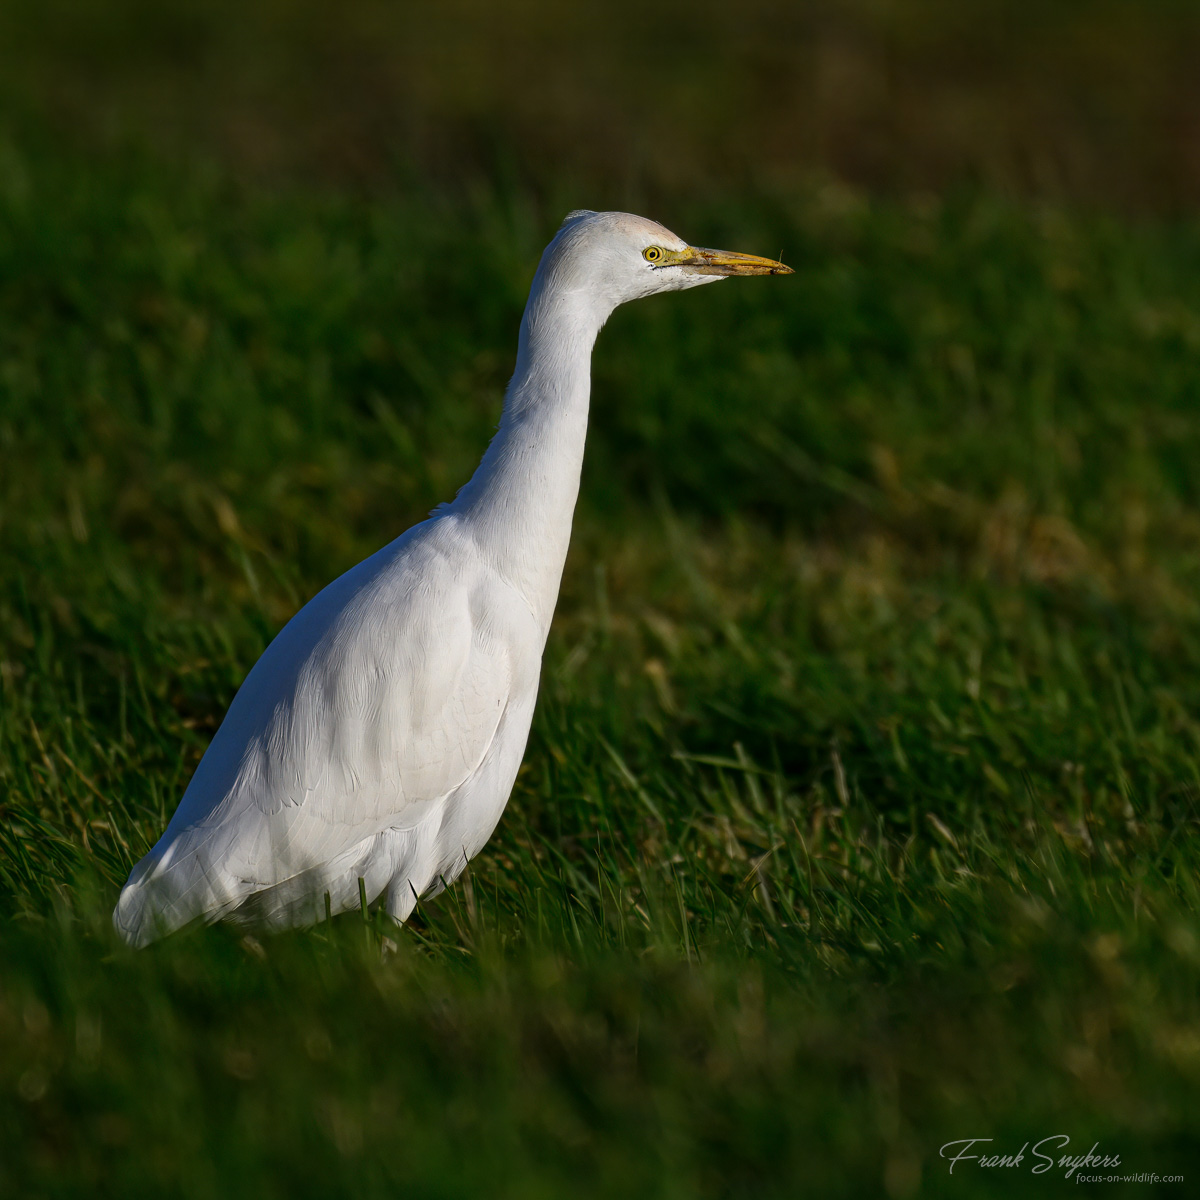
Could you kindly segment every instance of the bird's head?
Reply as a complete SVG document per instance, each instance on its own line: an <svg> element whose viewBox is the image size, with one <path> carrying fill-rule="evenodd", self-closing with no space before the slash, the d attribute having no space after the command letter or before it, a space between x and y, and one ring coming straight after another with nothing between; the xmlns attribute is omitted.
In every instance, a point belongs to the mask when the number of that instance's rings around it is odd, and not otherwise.
<svg viewBox="0 0 1200 1200"><path fill-rule="evenodd" d="M694 247L655 221L628 213L580 210L570 213L544 255L538 273L543 284L566 292L586 294L609 311L620 304L660 292L690 288L735 275L771 275L792 273L792 269L777 261L753 255Z"/></svg>

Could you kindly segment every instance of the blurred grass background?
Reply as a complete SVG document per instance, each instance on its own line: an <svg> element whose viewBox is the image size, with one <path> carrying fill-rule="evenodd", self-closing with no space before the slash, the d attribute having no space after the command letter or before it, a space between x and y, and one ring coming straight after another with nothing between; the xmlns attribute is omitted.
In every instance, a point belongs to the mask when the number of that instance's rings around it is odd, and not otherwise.
<svg viewBox="0 0 1200 1200"><path fill-rule="evenodd" d="M938 190L965 181L1152 210L1185 208L1200 198L1200 10L1186 0L973 0L841 0L614 3L565 7L545 0L492 4L463 0L424 6L360 0L333 6L313 0L116 0L97 6L58 0L9 0L0 13L0 99L11 121L37 120L77 147L111 146L133 138L174 156L214 158L252 176L381 183L410 172L452 186L500 177L545 190L569 184L603 191L695 195L770 179L791 185L817 171L876 190Z"/></svg>
<svg viewBox="0 0 1200 1200"><path fill-rule="evenodd" d="M1031 1176L947 1169L937 1150L953 1138L991 1137L1003 1152L1057 1133L1120 1156L1124 1169L1195 1176L1200 1085L1200 920L1198 913L1200 266L1197 9L1185 3L908 3L548 6L113 2L102 7L14 0L0 10L0 992L0 1195L713 1196L1020 1195ZM450 496L473 468L495 423L532 267L565 210L582 205L643 209L697 241L786 257L796 277L734 284L621 309L600 338L584 489L527 762L499 831L464 882L416 916L385 963L374 919L257 942L212 929L132 956L113 941L107 915L127 868L158 835L240 680L276 630L318 588Z"/></svg>

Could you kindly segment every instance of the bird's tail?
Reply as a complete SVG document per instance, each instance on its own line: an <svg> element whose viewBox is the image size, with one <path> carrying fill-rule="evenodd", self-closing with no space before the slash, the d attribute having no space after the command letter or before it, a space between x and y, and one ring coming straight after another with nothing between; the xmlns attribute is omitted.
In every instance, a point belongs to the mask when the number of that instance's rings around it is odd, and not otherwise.
<svg viewBox="0 0 1200 1200"><path fill-rule="evenodd" d="M113 925L119 936L131 947L140 948L148 944L155 936L151 923L147 921L148 913L147 892L140 882L135 882L132 878L123 887L113 914Z"/></svg>
<svg viewBox="0 0 1200 1200"><path fill-rule="evenodd" d="M205 871L202 854L182 852L179 843L175 842L163 848L160 842L134 868L121 892L113 914L114 928L122 939L133 948L140 948L202 917L206 922L219 920L239 904L244 897L216 889L210 872Z"/></svg>

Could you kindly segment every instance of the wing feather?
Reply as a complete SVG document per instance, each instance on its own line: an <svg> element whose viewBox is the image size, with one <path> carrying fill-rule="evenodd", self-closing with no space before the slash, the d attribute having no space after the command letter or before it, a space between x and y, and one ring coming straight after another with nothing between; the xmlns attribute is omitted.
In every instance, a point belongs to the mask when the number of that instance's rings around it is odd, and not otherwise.
<svg viewBox="0 0 1200 1200"><path fill-rule="evenodd" d="M213 919L233 910L249 896L306 873L318 879L322 868L384 829L412 828L477 771L489 751L514 683L514 630L511 601L497 581L484 578L449 517L438 517L417 527L327 587L297 614L268 648L240 689L164 835L131 875L116 916L122 929L175 928L200 915Z"/></svg>

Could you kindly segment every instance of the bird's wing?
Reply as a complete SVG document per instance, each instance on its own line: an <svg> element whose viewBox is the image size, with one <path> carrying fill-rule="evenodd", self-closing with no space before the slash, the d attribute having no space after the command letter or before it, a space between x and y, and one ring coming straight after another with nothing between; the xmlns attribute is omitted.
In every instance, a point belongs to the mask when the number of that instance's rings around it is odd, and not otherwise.
<svg viewBox="0 0 1200 1200"><path fill-rule="evenodd" d="M531 617L519 598L457 550L453 529L440 531L429 521L333 583L296 615L263 655L243 684L164 835L131 878L131 884L160 878L163 904L150 902L167 928L235 904L249 895L320 867L385 828L411 828L476 772L486 756L514 687L536 686L537 645L531 683L527 656L513 652L529 638Z"/></svg>

